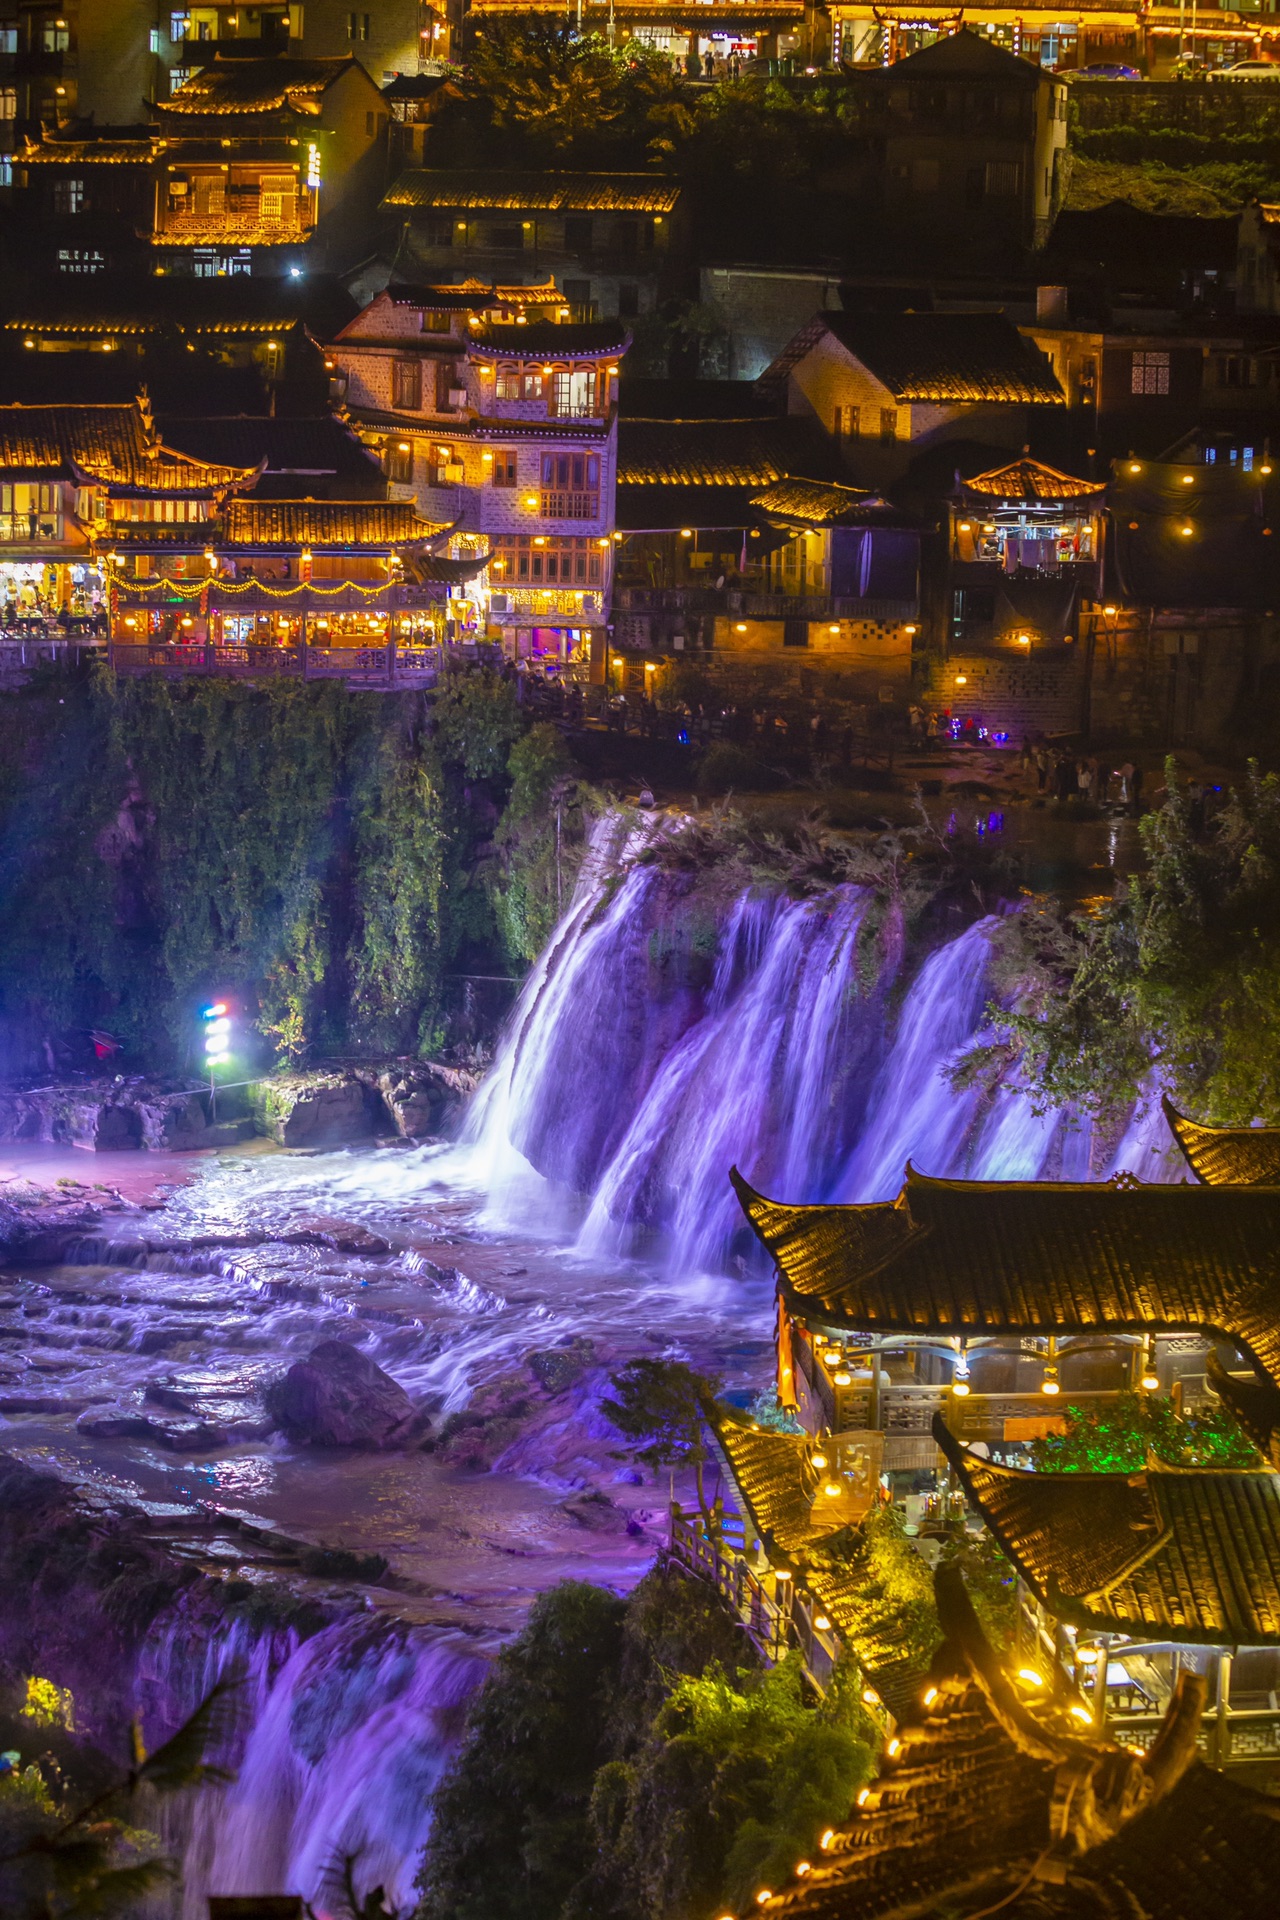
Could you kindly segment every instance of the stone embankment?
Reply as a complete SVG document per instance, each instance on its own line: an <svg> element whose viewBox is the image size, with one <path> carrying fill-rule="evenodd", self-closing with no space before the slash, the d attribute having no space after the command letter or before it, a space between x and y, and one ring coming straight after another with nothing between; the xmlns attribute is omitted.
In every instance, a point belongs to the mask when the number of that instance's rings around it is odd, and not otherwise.
<svg viewBox="0 0 1280 1920"><path fill-rule="evenodd" d="M448 1136L479 1077L471 1071L432 1062L401 1060L347 1063L272 1075L248 1087L224 1094L215 1120L207 1093L148 1078L99 1078L56 1086L0 1090L0 1141L75 1147L96 1151L191 1151L228 1146L257 1132L288 1148L327 1148L371 1143L378 1139L426 1140ZM229 1118L237 1101L250 1118Z"/></svg>

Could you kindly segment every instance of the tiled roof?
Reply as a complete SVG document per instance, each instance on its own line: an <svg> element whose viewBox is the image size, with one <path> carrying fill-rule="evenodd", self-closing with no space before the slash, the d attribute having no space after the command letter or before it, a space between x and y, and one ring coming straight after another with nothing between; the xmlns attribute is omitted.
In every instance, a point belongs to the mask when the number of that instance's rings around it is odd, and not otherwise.
<svg viewBox="0 0 1280 1920"><path fill-rule="evenodd" d="M351 407L349 416L361 426L377 432L405 436L416 434L442 443L469 441L485 446L529 439L601 446L608 440L609 426L605 420L510 420L485 416L470 418L426 419L369 408Z"/></svg>
<svg viewBox="0 0 1280 1920"><path fill-rule="evenodd" d="M175 452L148 430L137 403L113 405L0 405L0 468L9 472L60 474L69 478L77 472L109 486L146 491L190 492L244 483L250 471L240 466L210 465Z"/></svg>
<svg viewBox="0 0 1280 1920"><path fill-rule="evenodd" d="M195 334L282 332L303 321L319 334L336 330L350 319L356 308L348 293L329 276L309 275L300 280L247 275L207 279L173 275L63 277L61 284L46 284L17 296L8 304L3 324L8 331L150 333L172 324Z"/></svg>
<svg viewBox="0 0 1280 1920"><path fill-rule="evenodd" d="M1146 1755L1094 1736L1072 1718L1066 1698L1031 1710L1021 1699L977 1623L956 1568L944 1568L935 1579L939 1612L947 1631L925 1685L902 1715L879 1772L847 1819L824 1834L819 1848L778 1891L763 1891L749 1911L804 1920L968 1920L999 1911L1009 1920L1162 1920L1265 1920L1274 1910L1275 1875L1280 1869L1280 1811L1264 1795L1204 1768L1194 1752L1208 1687L1202 1677L1183 1672L1156 1739Z"/></svg>
<svg viewBox="0 0 1280 1920"><path fill-rule="evenodd" d="M933 1432L993 1534L1047 1608L1059 1617L1089 1629L1220 1645L1280 1645L1280 1478L1270 1472L1152 1470L1138 1475L1024 1472L991 1464L957 1443L938 1417Z"/></svg>
<svg viewBox="0 0 1280 1920"><path fill-rule="evenodd" d="M197 458L249 469L265 462L266 473L377 478L382 476L368 451L344 423L327 414L315 417L261 416L184 417L162 416L159 426L166 444Z"/></svg>
<svg viewBox="0 0 1280 1920"><path fill-rule="evenodd" d="M1050 501L1087 498L1101 499L1106 487L1055 470L1038 461L1024 459L963 481L963 492L1011 500Z"/></svg>
<svg viewBox="0 0 1280 1920"><path fill-rule="evenodd" d="M393 304L438 311L480 312L493 307L564 306L566 297L552 278L543 283L505 287L491 284L470 277L460 282L448 285L393 283L385 291Z"/></svg>
<svg viewBox="0 0 1280 1920"><path fill-rule="evenodd" d="M1186 1160L1199 1181L1210 1186L1280 1186L1280 1128L1210 1128L1194 1122L1177 1112L1166 1098L1163 1106L1171 1131Z"/></svg>
<svg viewBox="0 0 1280 1920"><path fill-rule="evenodd" d="M1046 358L1003 313L986 314L842 312L822 315L825 328L900 401L1042 403L1065 404L1065 396Z"/></svg>
<svg viewBox="0 0 1280 1920"><path fill-rule="evenodd" d="M238 499L228 504L225 543L238 546L393 547L425 539L443 531L443 525L422 520L412 503L304 501L270 501Z"/></svg>
<svg viewBox="0 0 1280 1920"><path fill-rule="evenodd" d="M758 530L761 517L751 505L754 486L664 485L621 483L615 493L615 524L621 532L675 531L685 527L701 531ZM752 545L769 551L769 543L757 539ZM779 536L774 535L772 545L780 544Z"/></svg>
<svg viewBox="0 0 1280 1920"><path fill-rule="evenodd" d="M216 54L213 61L192 75L160 109L165 116L224 115L290 110L311 115L319 114L322 95L342 73L357 65L353 56L310 58L225 59Z"/></svg>
<svg viewBox="0 0 1280 1920"><path fill-rule="evenodd" d="M809 526L905 524L903 515L879 495L841 485L796 478L785 478L755 497L751 504L766 516Z"/></svg>
<svg viewBox="0 0 1280 1920"><path fill-rule="evenodd" d="M514 322L491 323L469 331L468 347L473 355L494 355L530 357L544 355L549 358L615 356L625 352L630 343L630 335L624 324L610 321L580 322L531 321L525 324Z"/></svg>
<svg viewBox="0 0 1280 1920"><path fill-rule="evenodd" d="M664 485L766 487L794 473L811 473L829 463L830 452L816 423L796 415L736 420L651 420L620 418L618 432L618 485Z"/></svg>
<svg viewBox="0 0 1280 1920"><path fill-rule="evenodd" d="M15 163L25 167L48 164L99 165L148 165L152 157L151 137L145 134L135 139L113 140L108 139L67 141L52 139L30 140L14 158Z"/></svg>
<svg viewBox="0 0 1280 1920"><path fill-rule="evenodd" d="M1119 1331L1198 1329L1230 1339L1250 1353L1275 1384L1280 1385L1280 1190L1162 1185L1120 1189L1099 1184L995 1183L932 1180L909 1170L896 1202L862 1206L785 1206L759 1196L735 1170L731 1176L748 1219L779 1267L782 1291L795 1312L856 1329L961 1334L1064 1331L1098 1328Z"/></svg>
<svg viewBox="0 0 1280 1920"><path fill-rule="evenodd" d="M681 194L678 182L659 175L587 173L527 173L504 170L413 169L402 173L384 198L385 206L420 208L455 208L502 211L629 212L664 215L673 211Z"/></svg>
<svg viewBox="0 0 1280 1920"><path fill-rule="evenodd" d="M717 1412L711 1416L713 1428L732 1475L761 1539L786 1556L799 1554L845 1527L846 1521L825 1520L821 1507L813 1507L819 1477L810 1463L811 1442L805 1437L754 1429Z"/></svg>

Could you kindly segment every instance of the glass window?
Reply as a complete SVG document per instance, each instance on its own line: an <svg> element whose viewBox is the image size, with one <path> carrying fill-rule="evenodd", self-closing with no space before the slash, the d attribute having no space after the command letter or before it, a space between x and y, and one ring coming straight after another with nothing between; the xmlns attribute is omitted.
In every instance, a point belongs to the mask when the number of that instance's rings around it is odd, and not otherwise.
<svg viewBox="0 0 1280 1920"><path fill-rule="evenodd" d="M553 377L553 411L557 417L593 417L596 409L596 372L594 368L575 368L570 370L556 372Z"/></svg>
<svg viewBox="0 0 1280 1920"><path fill-rule="evenodd" d="M544 376L539 372L532 372L526 371L523 376L523 392L522 396L525 401L539 401L543 398L544 386Z"/></svg>
<svg viewBox="0 0 1280 1920"><path fill-rule="evenodd" d="M1166 351L1135 351L1132 355L1131 380L1131 393L1146 395L1167 395L1169 391L1170 369L1170 354Z"/></svg>
<svg viewBox="0 0 1280 1920"><path fill-rule="evenodd" d="M880 438L883 443L890 443L896 440L898 421L898 410L894 408L881 408L880 413Z"/></svg>
<svg viewBox="0 0 1280 1920"><path fill-rule="evenodd" d="M517 484L517 451L513 449L495 449L493 457L493 465L492 482L495 487L514 488Z"/></svg>
<svg viewBox="0 0 1280 1920"><path fill-rule="evenodd" d="M393 405L399 409L419 409L421 402L421 364L415 360L399 360L393 363Z"/></svg>
<svg viewBox="0 0 1280 1920"><path fill-rule="evenodd" d="M496 378L496 399L508 401L519 401L522 396L522 376L518 368L507 367L499 369Z"/></svg>

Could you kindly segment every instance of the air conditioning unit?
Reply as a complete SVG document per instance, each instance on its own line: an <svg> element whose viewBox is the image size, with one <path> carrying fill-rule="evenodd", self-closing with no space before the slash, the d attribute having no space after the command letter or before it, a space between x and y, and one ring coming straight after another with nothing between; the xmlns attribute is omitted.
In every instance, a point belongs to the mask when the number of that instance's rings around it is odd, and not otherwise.
<svg viewBox="0 0 1280 1920"><path fill-rule="evenodd" d="M506 593L492 593L490 599L490 609L496 613L506 613L511 611L511 596Z"/></svg>
<svg viewBox="0 0 1280 1920"><path fill-rule="evenodd" d="M466 408L468 401L468 394L466 388L450 388L448 394L450 408Z"/></svg>

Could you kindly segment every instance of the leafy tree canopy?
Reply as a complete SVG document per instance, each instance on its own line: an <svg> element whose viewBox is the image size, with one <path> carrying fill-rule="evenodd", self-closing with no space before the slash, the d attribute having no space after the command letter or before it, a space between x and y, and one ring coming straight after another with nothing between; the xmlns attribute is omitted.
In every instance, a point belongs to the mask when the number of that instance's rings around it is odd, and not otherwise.
<svg viewBox="0 0 1280 1920"><path fill-rule="evenodd" d="M1182 1418L1166 1398L1127 1393L1097 1411L1069 1405L1065 1410L1066 1431L1047 1435L1031 1443L1036 1469L1048 1472L1132 1473L1144 1469L1150 1454L1172 1467L1254 1468L1258 1463L1257 1453L1226 1408L1214 1408Z"/></svg>

